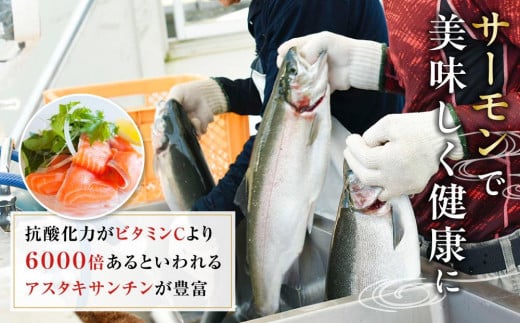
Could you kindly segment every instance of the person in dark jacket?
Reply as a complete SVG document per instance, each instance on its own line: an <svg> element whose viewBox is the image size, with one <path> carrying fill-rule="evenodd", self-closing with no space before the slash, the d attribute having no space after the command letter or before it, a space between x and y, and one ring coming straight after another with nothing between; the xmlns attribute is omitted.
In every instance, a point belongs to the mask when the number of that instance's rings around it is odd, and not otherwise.
<svg viewBox="0 0 520 323"><path fill-rule="evenodd" d="M233 112L243 115L262 115L271 93L278 70L276 65L277 49L282 43L292 38L322 31L329 31L353 38L387 42L387 30L382 7L379 0L334 0L328 1L306 0L253 0L249 6L248 24L249 32L255 38L257 58L252 66L252 74L250 78L233 80L223 77L215 77L174 86L169 95L181 103L199 134L205 133L209 123L213 121L214 115L226 112ZM401 100L399 96L355 89L344 91L337 91L331 95L331 112L343 126L353 133L362 133L378 120L386 114L400 112ZM254 139L252 135L226 174L209 194L197 200L191 209L197 211L237 211L237 224L241 217L241 212L233 202L236 191L245 174L250 158ZM239 0L220 0L225 6L240 2Z"/></svg>

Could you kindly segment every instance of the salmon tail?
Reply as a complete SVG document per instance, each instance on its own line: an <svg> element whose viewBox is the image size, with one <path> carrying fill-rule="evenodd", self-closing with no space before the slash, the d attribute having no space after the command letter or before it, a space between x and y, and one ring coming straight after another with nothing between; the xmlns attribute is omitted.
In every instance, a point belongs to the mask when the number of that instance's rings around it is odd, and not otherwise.
<svg viewBox="0 0 520 323"><path fill-rule="evenodd" d="M248 195L248 189L247 180L245 176L238 187L234 198L234 204L237 205L244 215L247 215Z"/></svg>
<svg viewBox="0 0 520 323"><path fill-rule="evenodd" d="M310 235L313 227L314 213L316 202L312 203L309 209L312 212L309 212L309 214L307 218L307 231Z"/></svg>

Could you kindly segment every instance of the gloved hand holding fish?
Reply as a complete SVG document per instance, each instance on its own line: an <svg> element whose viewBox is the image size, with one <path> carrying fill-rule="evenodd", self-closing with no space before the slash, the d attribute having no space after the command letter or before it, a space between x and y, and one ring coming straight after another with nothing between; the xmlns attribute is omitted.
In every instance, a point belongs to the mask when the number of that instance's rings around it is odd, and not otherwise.
<svg viewBox="0 0 520 323"><path fill-rule="evenodd" d="M214 115L220 114L228 111L228 105L224 93L216 81L211 79L198 80L179 84L171 88L168 98L178 102L184 109L189 119L192 123L198 135L206 134L208 124L214 121Z"/></svg>
<svg viewBox="0 0 520 323"><path fill-rule="evenodd" d="M393 199L388 202L383 202L377 199L383 188L363 185L354 173L350 170L345 161L344 170L344 186L333 235L326 282L326 293L328 300L360 293L367 288L378 283L392 281L398 286L400 281L414 279L420 277L420 260L419 243L416 222L411 204L407 196L402 196Z"/></svg>
<svg viewBox="0 0 520 323"><path fill-rule="evenodd" d="M363 136L352 135L347 138L347 147L344 152L344 156L352 169L364 184L383 187L380 198L386 200L404 194L414 194L423 191L431 177L438 171L442 152L446 149L446 142L448 141L453 144L453 148L447 153L446 158L453 160L460 160L463 156L462 145L457 132L442 133L438 127L439 109L426 112L395 114L385 116L365 132ZM454 120L447 111L443 116L443 125L448 128L454 128Z"/></svg>
<svg viewBox="0 0 520 323"><path fill-rule="evenodd" d="M343 36L326 31L322 32L290 39L281 45L278 49L277 65L279 66L287 51L292 47L296 47L303 57L310 63L314 63L323 51L328 53L328 64L329 68L328 79L331 93L337 90L347 90L352 87L360 89L374 90L378 90L379 74L369 72L374 70L378 70L382 64L381 55L381 51L384 44L369 40L355 39Z"/></svg>
<svg viewBox="0 0 520 323"><path fill-rule="evenodd" d="M253 292L256 315L270 315L279 309L280 291L285 275L302 250L306 231L312 225L315 203L323 185L329 159L329 145L331 129L331 118L328 87L326 54L324 52L315 64L310 65L293 49L288 52L280 69L255 140L252 156L246 176L248 198L247 205L247 257Z"/></svg>

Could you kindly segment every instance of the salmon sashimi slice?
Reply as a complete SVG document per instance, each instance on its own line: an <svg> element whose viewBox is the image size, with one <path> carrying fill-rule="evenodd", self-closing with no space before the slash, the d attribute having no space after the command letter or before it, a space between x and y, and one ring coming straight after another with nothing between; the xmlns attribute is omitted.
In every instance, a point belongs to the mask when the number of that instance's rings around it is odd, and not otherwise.
<svg viewBox="0 0 520 323"><path fill-rule="evenodd" d="M106 169L106 165L108 161L112 156L112 152L108 143L109 142L105 142L95 141L91 145L87 136L81 136L78 146L78 152L74 155L72 160L74 164L78 165L89 170L95 174L99 174L103 173Z"/></svg>
<svg viewBox="0 0 520 323"><path fill-rule="evenodd" d="M135 151L119 151L114 149L112 159L108 162L106 172L99 176L105 181L115 187L123 191L128 191L135 187L139 179L139 175L143 165L143 157Z"/></svg>
<svg viewBox="0 0 520 323"><path fill-rule="evenodd" d="M70 155L57 155L51 162L46 169L41 170L31 173L25 178L28 186L33 192L48 195L53 195L57 193L63 182L66 173L70 165Z"/></svg>
<svg viewBox="0 0 520 323"><path fill-rule="evenodd" d="M116 149L120 151L135 151L134 146L133 148L132 144L122 137L118 135L117 135L112 138L109 141L110 148Z"/></svg>
<svg viewBox="0 0 520 323"><path fill-rule="evenodd" d="M91 204L99 204L100 207L109 203L118 197L118 193L116 189L100 179L90 171L78 165L72 165L69 169L65 177L63 184L57 193L56 200L66 206L74 206Z"/></svg>

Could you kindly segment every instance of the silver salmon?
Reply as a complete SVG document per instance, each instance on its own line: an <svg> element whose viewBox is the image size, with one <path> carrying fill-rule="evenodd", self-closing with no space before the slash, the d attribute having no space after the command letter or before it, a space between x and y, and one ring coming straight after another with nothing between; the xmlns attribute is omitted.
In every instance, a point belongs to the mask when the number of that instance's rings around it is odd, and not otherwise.
<svg viewBox="0 0 520 323"><path fill-rule="evenodd" d="M363 185L344 163L344 186L332 239L326 283L326 295L329 300L360 293L365 289L379 282L390 281L398 285L399 281L418 278L420 274L420 260L419 243L416 223L413 210L408 197L404 196L393 199L388 202L382 202L377 199L382 188Z"/></svg>
<svg viewBox="0 0 520 323"><path fill-rule="evenodd" d="M193 127L182 106L176 100L170 100L166 104L159 120L155 121L153 130L154 164L155 174L159 178L164 195L169 208L175 211L184 211L189 210L197 199L206 194L215 186L214 181L198 141Z"/></svg>
<svg viewBox="0 0 520 323"><path fill-rule="evenodd" d="M279 309L280 290L285 275L302 250L307 227L311 229L316 200L322 188L330 156L329 151L331 124L326 54L321 54L316 63L310 65L298 55L295 49L291 49L287 54L278 74L258 132L255 141L249 167L246 174L247 196L247 258L253 293L253 301L257 315L264 316L274 313Z"/></svg>

